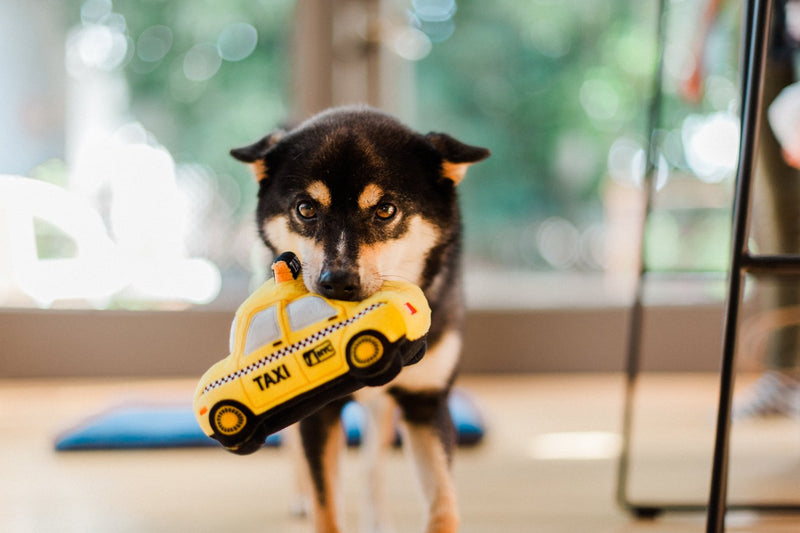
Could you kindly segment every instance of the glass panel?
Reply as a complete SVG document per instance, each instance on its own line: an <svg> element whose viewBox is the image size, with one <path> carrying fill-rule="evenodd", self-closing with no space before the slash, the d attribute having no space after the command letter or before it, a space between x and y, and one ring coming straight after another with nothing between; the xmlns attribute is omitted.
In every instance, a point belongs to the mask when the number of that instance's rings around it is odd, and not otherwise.
<svg viewBox="0 0 800 533"><path fill-rule="evenodd" d="M704 8L723 2L669 2L662 120L653 136L657 151L654 211L647 224L646 263L651 270L678 272L707 270L725 272L730 232L731 176L736 167L734 144L738 142L737 49L743 15L742 2L725 3L725 8L713 17L704 16ZM702 507L707 503L718 407L725 287L706 276L708 302L683 298L684 307L668 310L651 297L652 276L647 276L638 376L633 387L627 494L628 502L647 508L673 505ZM736 331L737 362L730 447L729 505L796 505L800 498L798 479L799 394L800 296L797 279L764 277L747 277L740 318ZM759 130L749 250L756 252L796 252L798 248L797 216L798 192L797 171L786 166L765 112ZM790 69L791 56L774 34L767 57L762 106L772 108L779 90L794 81ZM702 314L716 321L720 329L699 326L686 318ZM709 35L702 36L703 18L711 22ZM695 96L693 108L677 97ZM784 2L775 2L772 7L782 8Z"/></svg>
<svg viewBox="0 0 800 533"><path fill-rule="evenodd" d="M294 5L292 0L271 0L268 7L246 0L202 4L187 0L164 2L121 2L82 0L63 2L4 2L0 29L0 71L5 73L0 93L0 169L0 185L0 242L10 245L0 246L0 306L44 306L184 309L190 305L211 303L219 308L233 309L248 293L253 259L261 249L252 226L257 186L245 167L228 156L228 148L255 140L289 116L287 51ZM70 241L52 239L52 235L66 235Z"/></svg>
<svg viewBox="0 0 800 533"><path fill-rule="evenodd" d="M646 507L665 505L703 505L707 503L718 406L720 377L718 371L721 349L723 306L696 306L691 313L718 318L719 330L713 331L696 327L657 307L651 307L646 311L640 374L635 383L627 494L629 502ZM800 307L791 300L798 292L797 282L755 280L748 277L739 336L731 437L728 501L732 505L797 505L800 500L799 470L800 454L797 444L800 436L800 367L798 360L800 341ZM789 301L774 302L773 293L790 297Z"/></svg>
<svg viewBox="0 0 800 533"><path fill-rule="evenodd" d="M0 182L0 211L4 197L21 209L14 240L0 227L0 240L16 247L0 247L0 273L7 282L0 292L0 306L54 305L174 309L202 303L231 309L245 297L262 249L252 228L257 186L245 168L227 155L227 148L252 141L291 117L289 45L295 1L271 0L268 10L248 0L201 4L187 0L140 2L83 1L6 3L0 49L27 51L0 55L0 70L7 73L0 100L0 144L13 148L0 153L0 169L65 193L54 209L42 199L54 195ZM489 274L467 283L468 293L508 294L508 284L492 273L537 274L541 286L573 305L584 296L583 283L555 283L542 272L623 278L630 275L638 244L635 232L648 134L645 130L655 64L656 2L507 0L398 1L385 3L410 16L399 18L381 49L409 68L384 69L372 86L396 89L415 82L417 90L402 118L421 131L443 130L465 141L491 148L494 156L473 168L461 186L468 274ZM647 261L657 269L715 270L724 262L726 209L736 148L738 2L725 9L709 40L705 92L692 102L683 96L696 53L692 48L705 1L670 2L670 37L666 52L662 124L655 134L660 195L655 205L666 212L650 221ZM57 263L30 253L38 231L28 231L30 218L49 212L48 222L76 242L76 256ZM338 101L359 99L340 87ZM589 292L607 300L615 297L602 289ZM395 100L386 88L383 102ZM73 272L91 272L83 280Z"/></svg>
<svg viewBox="0 0 800 533"><path fill-rule="evenodd" d="M527 297L527 306L541 300L581 305L589 297L613 302L621 281L626 284L635 275L639 250L638 228L643 207L641 189L650 137L656 144L653 160L659 192L654 204L659 213L648 225L647 261L652 270L722 271L727 263L730 193L738 150L738 2L729 2L714 25L706 49L703 91L689 95L687 87L697 59L694 46L706 1L668 2L669 19L659 123L655 132L647 132L649 106L655 95L657 2L496 1L457 0L457 8L429 17L430 2L414 3L420 29L431 43L428 53L416 63L419 129L442 129L463 140L491 148L493 156L470 170L460 188L464 209L467 294L477 304L476 293L507 293L506 301L516 301L495 274L499 271L541 280L537 298ZM581 290L592 279L596 290Z"/></svg>
<svg viewBox="0 0 800 533"><path fill-rule="evenodd" d="M291 303L287 307L287 313L289 320L290 328L295 331L299 330L321 321L325 320L337 314L336 310L329 304L321 298L313 296L309 296Z"/></svg>
<svg viewBox="0 0 800 533"><path fill-rule="evenodd" d="M277 320L276 306L272 306L255 314L251 320L248 328L244 352L245 354L249 354L258 349L264 346L272 343L280 339L280 329Z"/></svg>

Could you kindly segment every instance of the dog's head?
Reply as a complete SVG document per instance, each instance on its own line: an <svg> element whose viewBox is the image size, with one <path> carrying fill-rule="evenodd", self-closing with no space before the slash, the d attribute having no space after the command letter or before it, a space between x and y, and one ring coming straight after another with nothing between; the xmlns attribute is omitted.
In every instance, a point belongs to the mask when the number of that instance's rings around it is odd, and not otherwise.
<svg viewBox="0 0 800 533"><path fill-rule="evenodd" d="M488 157L488 150L464 144L445 134L433 133L422 135L412 131L390 116L370 108L339 108L317 115L290 132L275 131L254 144L230 151L235 158L251 165L259 183L258 228L263 241L275 253L291 250L301 258L308 289L335 299L360 300L377 291L385 279L403 279L425 287L437 251L449 245L457 246L459 219L455 187L464 176L468 165Z"/></svg>

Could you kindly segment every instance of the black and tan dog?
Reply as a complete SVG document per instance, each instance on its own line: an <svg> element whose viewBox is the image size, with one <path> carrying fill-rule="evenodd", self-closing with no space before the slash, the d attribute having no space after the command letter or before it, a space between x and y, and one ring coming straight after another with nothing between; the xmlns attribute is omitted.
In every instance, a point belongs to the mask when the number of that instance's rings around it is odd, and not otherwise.
<svg viewBox="0 0 800 533"><path fill-rule="evenodd" d="M454 440L454 430L446 401L455 375L461 346L462 308L459 265L461 224L456 189L469 165L487 157L490 151L462 143L443 133L418 134L384 113L365 107L336 108L318 115L289 132L275 131L252 145L230 151L235 158L251 165L259 182L258 227L264 243L276 254L290 249L300 257L308 289L336 299L361 300L379 289L385 279L403 279L420 285L432 308L432 325L428 338L428 352L420 363L405 368L395 380L383 387L362 389L355 398L366 405L373 427L364 444L369 456L376 459L375 472L396 404L402 413L404 443L415 461L428 507L428 532L455 532L458 528L458 511L449 466ZM314 515L318 532L338 532L334 489L341 435L336 430L343 401L335 401L299 423L302 443L314 490ZM366 506L365 531L383 530L383 513L378 483L369 479L371 500Z"/></svg>

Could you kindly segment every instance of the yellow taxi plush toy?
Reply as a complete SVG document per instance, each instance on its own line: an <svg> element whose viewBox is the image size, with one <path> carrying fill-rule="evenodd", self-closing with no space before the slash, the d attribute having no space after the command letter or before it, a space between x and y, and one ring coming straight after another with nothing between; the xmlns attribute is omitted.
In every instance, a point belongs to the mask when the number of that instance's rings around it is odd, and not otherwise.
<svg viewBox="0 0 800 533"><path fill-rule="evenodd" d="M300 263L294 253L288 252L278 257L273 264L274 276L253 293L237 310L231 330L230 355L212 366L202 377L196 389L193 405L195 415L203 431L235 454L249 454L260 448L267 436L299 420L334 399L347 395L364 386L382 385L394 378L404 366L420 361L425 352L425 340L430 324L430 308L420 288L404 281L386 281L379 292L360 302L331 300L309 292L302 279Z"/></svg>

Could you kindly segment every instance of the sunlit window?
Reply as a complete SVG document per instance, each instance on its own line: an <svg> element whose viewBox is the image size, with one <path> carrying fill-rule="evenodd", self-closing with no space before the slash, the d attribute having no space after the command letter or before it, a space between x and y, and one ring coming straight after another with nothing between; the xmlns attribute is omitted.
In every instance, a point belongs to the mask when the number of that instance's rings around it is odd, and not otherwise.
<svg viewBox="0 0 800 533"><path fill-rule="evenodd" d="M8 243L0 254L0 305L150 308L177 308L214 302L225 306L227 293L237 299L248 290L256 246L252 215L255 203L254 183L230 161L227 151L239 138L258 136L287 117L287 61L293 2L269 2L269 8L244 1L198 6L193 2L119 2L87 0L55 4L51 2L8 3L2 39L13 45L4 47L3 112L2 139L10 139L22 131L21 143L1 143L0 168L0 242Z"/></svg>
<svg viewBox="0 0 800 533"><path fill-rule="evenodd" d="M438 14L429 34L433 50L417 64L419 111L427 127L442 124L458 135L492 148L493 158L475 168L464 185L468 254L473 266L540 272L629 273L636 256L637 232L648 139L647 111L653 96L657 54L658 2L513 1L483 2L419 2L420 29L427 32L426 6L450 6ZM651 221L648 258L653 268L700 270L724 268L727 258L727 203L738 150L737 6L729 10L713 34L704 99L695 105L680 94L695 59L692 48L704 2L667 2L667 31L661 117L652 138L657 144L654 178L659 192L656 208L665 210Z"/></svg>
<svg viewBox="0 0 800 533"><path fill-rule="evenodd" d="M5 72L0 93L0 306L182 309L199 305L234 308L266 271L266 260L253 223L257 187L245 168L228 157L230 147L249 142L297 115L299 97L321 90L319 83L296 87L296 73L308 68L297 48L320 37L299 15L301 5L289 0L212 2L79 0L2 3L0 68ZM537 276L567 275L573 280L626 278L633 271L648 145L648 107L655 93L657 2L553 0L378 0L347 3L348 9L332 8L333 104L375 98L421 131L445 131L469 143L491 148L493 157L472 168L461 188L465 225L466 268L473 293L507 303L508 280L525 281ZM738 140L737 8L728 8L712 36L703 98L690 103L680 92L696 59L692 48L703 1L669 1L661 118L652 137L655 149L656 212L648 224L647 263L656 270L719 271L726 263L730 190ZM358 54L376 48L403 68L384 68L360 90L353 81Z"/></svg>

